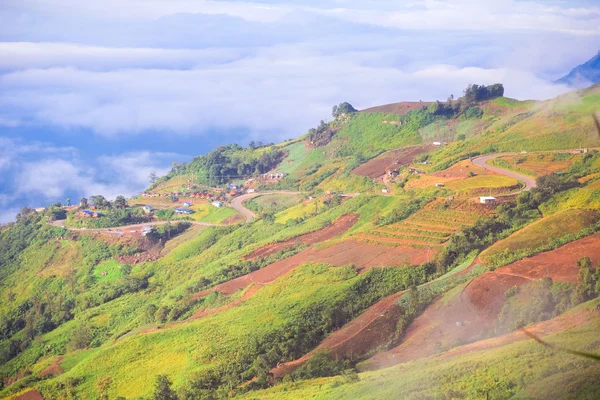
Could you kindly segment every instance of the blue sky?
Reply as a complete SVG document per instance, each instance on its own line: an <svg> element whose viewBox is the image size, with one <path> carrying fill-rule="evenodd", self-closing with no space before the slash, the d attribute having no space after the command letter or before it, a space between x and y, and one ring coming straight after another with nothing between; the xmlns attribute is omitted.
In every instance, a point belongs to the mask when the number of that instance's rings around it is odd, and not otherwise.
<svg viewBox="0 0 600 400"><path fill-rule="evenodd" d="M332 105L346 100L359 108L398 101L446 99L450 94L459 95L467 83L504 83L508 97L547 99L570 89L550 82L597 53L600 34L600 4L596 1L563 1L465 0L359 1L351 0L295 1L109 0L97 1L65 0L3 0L0 4L0 222L12 219L21 206L39 207L55 201L102 193L108 197L137 193L147 185L149 172L166 173L173 161L185 161L224 142L246 144L251 140L276 141L299 135L329 115Z"/></svg>

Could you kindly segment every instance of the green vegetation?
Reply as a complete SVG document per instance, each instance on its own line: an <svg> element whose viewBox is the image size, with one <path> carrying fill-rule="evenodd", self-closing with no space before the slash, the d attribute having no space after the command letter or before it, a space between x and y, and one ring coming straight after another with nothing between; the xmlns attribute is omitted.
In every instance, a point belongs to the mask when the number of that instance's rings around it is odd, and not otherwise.
<svg viewBox="0 0 600 400"><path fill-rule="evenodd" d="M212 185L220 184L239 177L247 177L267 172L279 164L286 154L284 150L272 145L263 147L255 145L252 141L253 145L248 148L244 148L238 145L232 145L220 146L205 155L194 158L190 163L174 166L172 170L164 177L156 181L153 186L161 183L175 176L182 175L190 175L195 177L196 183Z"/></svg>
<svg viewBox="0 0 600 400"><path fill-rule="evenodd" d="M513 234L507 238L496 243L482 253L481 258L491 265L496 266L504 265L521 258L537 253L555 248L576 238L585 236L600 229L600 214L596 211L575 209L563 211L542 219Z"/></svg>
<svg viewBox="0 0 600 400"><path fill-rule="evenodd" d="M139 208L129 208L121 195L111 203L100 195L89 197L103 217L83 218L55 203L42 213L24 208L16 223L0 228L0 381L8 383L0 391L1 398L34 386L48 398L153 398L157 399L278 398L526 398L577 393L584 397L597 393L599 368L594 362L551 350L511 333L514 329L548 319L590 312L599 305L600 272L587 257L580 260L576 285L545 280L509 290L493 334L506 336L380 371L356 373L357 357L343 358L325 350L312 353L313 357L281 382L273 382L267 373L278 364L302 358L332 333L356 318L378 301L400 292L394 334L377 343L399 344L412 321L434 300L456 299L472 279L486 271L594 233L600 229L599 153L593 150L583 154L531 154L533 150L559 150L600 144L588 112L598 103L597 94L582 91L578 103L565 96L553 102L523 102L504 98L502 85L474 86L467 88L464 99L433 103L401 115L358 112L347 102L333 108L333 122L324 122L299 140L275 144L226 145L173 169L165 178L152 177L153 190L162 193L210 188L227 182L244 183L244 179L273 170L289 174L276 182L249 182L253 186L307 191L304 198L290 194L266 194L245 203L260 216L252 222L228 226L201 227L179 219L220 223L235 215L235 210L195 200L190 216L175 216L171 210L156 210L156 217L169 223L157 225L147 237L120 237L54 227L48 222L66 217L67 227L107 228L148 221ZM500 188L507 193L520 186L513 178L473 173L447 183L444 189L433 188L434 171L465 168L455 163L477 154L525 150L530 152L495 160L499 164L537 177L538 187L496 207L473 204L470 197ZM382 182L350 172L384 151L434 141L450 141L419 156L414 167L428 171L417 179L400 161L392 195L381 196ZM583 352L599 352L597 319L576 316L575 323L543 340ZM362 249L377 248L379 261L387 258L383 245L415 255L424 264L358 269L351 265L336 267L340 256L354 255L358 266L377 257ZM318 232L349 213L357 216L356 224L310 246L297 237ZM267 274L278 266L300 265L276 280ZM223 293L213 291L217 285L251 274L223 287ZM598 252L591 248L589 256L596 261ZM335 246L340 253L323 256ZM150 205L164 206L162 198ZM339 196L359 192L357 197Z"/></svg>
<svg viewBox="0 0 600 400"><path fill-rule="evenodd" d="M353 114L349 121L336 133L335 138L327 147L332 151L336 150L337 156L355 156L361 152L367 158L372 158L387 150L421 143L421 139L418 134L417 129L433 121L434 117L426 110L417 110L409 112L406 116L389 115L373 113L369 114L359 113ZM382 122L385 121L401 121L401 126Z"/></svg>
<svg viewBox="0 0 600 400"><path fill-rule="evenodd" d="M92 217L87 217L79 215L77 211L68 214L65 226L79 228L97 229L123 226L128 225L145 223L152 219L140 208L127 208L115 209L117 208L98 211L102 215L96 218Z"/></svg>

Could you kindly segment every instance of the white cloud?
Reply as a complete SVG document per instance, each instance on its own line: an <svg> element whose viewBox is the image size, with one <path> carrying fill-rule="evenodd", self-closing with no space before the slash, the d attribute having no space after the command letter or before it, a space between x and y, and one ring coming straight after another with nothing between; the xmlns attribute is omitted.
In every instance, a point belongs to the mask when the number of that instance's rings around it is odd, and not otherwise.
<svg viewBox="0 0 600 400"><path fill-rule="evenodd" d="M0 209L0 224L11 222L15 221L15 219L20 210L19 208L12 208L8 209Z"/></svg>
<svg viewBox="0 0 600 400"><path fill-rule="evenodd" d="M277 139L301 133L319 120L328 116L331 105L343 101L349 101L358 107L402 100L427 100L444 99L451 93L458 95L468 83L505 83L507 96L540 99L562 94L568 88L549 84L526 72L507 68L456 67L445 65L430 65L412 72L388 66L363 65L358 54L325 56L300 46L279 46L218 68L208 67L189 70L129 69L102 72L68 68L33 69L15 72L0 77L0 85L6 89L0 97L0 106L19 108L21 119L33 114L42 123L68 127L88 128L107 136L123 134L140 134L151 130L185 134L202 134L210 128L227 129L246 127L258 132L269 132L269 139Z"/></svg>
<svg viewBox="0 0 600 400"><path fill-rule="evenodd" d="M129 152L120 154L100 155L95 159L81 160L79 152L71 147L58 147L50 143L38 142L27 142L0 136L0 168L3 172L0 176L0 222L12 220L17 211L23 206L34 207L41 207L57 201L63 202L67 196L76 199L86 196L101 194L112 200L119 194L129 196L138 193L149 185L149 173L154 172L160 175L167 173L172 161L188 158L179 154L160 152Z"/></svg>
<svg viewBox="0 0 600 400"><path fill-rule="evenodd" d="M94 70L105 70L124 67L133 68L158 68L181 69L191 68L197 65L213 65L226 63L236 59L246 52L242 49L229 48L213 49L174 49L152 48L117 48L59 43L5 42L0 42L0 69L22 69L60 67L70 66Z"/></svg>

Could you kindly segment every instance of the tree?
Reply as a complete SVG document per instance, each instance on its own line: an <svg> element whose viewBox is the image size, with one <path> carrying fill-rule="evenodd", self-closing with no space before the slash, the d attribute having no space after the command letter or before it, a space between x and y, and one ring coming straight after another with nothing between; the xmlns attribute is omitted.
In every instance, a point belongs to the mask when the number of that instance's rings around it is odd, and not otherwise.
<svg viewBox="0 0 600 400"><path fill-rule="evenodd" d="M114 207L119 208L123 208L127 207L127 202L124 196L120 195L118 195L115 199L113 203Z"/></svg>
<svg viewBox="0 0 600 400"><path fill-rule="evenodd" d="M343 102L336 106L334 105L332 109L332 116L336 119L341 116L346 115L359 111L355 109L351 104L347 102Z"/></svg>
<svg viewBox="0 0 600 400"><path fill-rule="evenodd" d="M83 208L87 208L88 206L88 202L87 198L81 198L80 201L80 207Z"/></svg>
<svg viewBox="0 0 600 400"><path fill-rule="evenodd" d="M90 327L85 323L81 323L72 331L70 339L70 346L74 349L84 349L88 347L91 343L93 339L93 335Z"/></svg>
<svg viewBox="0 0 600 400"><path fill-rule="evenodd" d="M154 392L153 397L154 400L178 400L178 397L171 387L172 383L166 375L158 375L156 379Z"/></svg>
<svg viewBox="0 0 600 400"><path fill-rule="evenodd" d="M103 195L95 195L90 197L90 200L93 205L97 208L110 208L110 204Z"/></svg>
<svg viewBox="0 0 600 400"><path fill-rule="evenodd" d="M151 184L154 184L158 179L158 178L157 174L153 171L152 171L149 176L149 180Z"/></svg>

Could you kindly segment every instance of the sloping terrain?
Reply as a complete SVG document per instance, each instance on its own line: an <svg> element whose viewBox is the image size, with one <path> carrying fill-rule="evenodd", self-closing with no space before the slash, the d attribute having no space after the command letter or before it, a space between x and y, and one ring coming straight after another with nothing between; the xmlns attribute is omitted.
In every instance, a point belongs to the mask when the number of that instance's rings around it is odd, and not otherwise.
<svg viewBox="0 0 600 400"><path fill-rule="evenodd" d="M418 102L401 102L395 103L379 106L372 107L359 111L365 113L380 113L400 115L406 115L409 111L416 110L428 107L432 102L424 102L420 101Z"/></svg>
<svg viewBox="0 0 600 400"><path fill-rule="evenodd" d="M598 175L600 171L599 139L591 114L600 107L599 85L545 102L522 102L502 97L466 103L401 103L340 115L299 139L262 146L226 145L175 168L130 205L113 203L101 209L111 218L91 220L74 231L61 227L65 211L71 220L80 208L54 205L43 211L24 210L16 224L0 228L0 359L1 397L24 395L52 398L151 398L158 375L166 375L181 398L439 398L535 398L538 393L595 393L600 366L550 350L514 331L521 324L554 344L586 352L600 352L597 264L600 260ZM145 238L126 218L150 218L138 207L145 198L159 208L172 209L181 203L170 198L192 192L195 222L185 230L171 221L173 212L156 213L155 233ZM231 201L238 211L213 208L206 196ZM477 195L512 193L489 204L480 204ZM239 186L246 193L234 200L226 184ZM120 238L116 226L129 229Z"/></svg>
<svg viewBox="0 0 600 400"><path fill-rule="evenodd" d="M385 174L387 170L394 169L411 164L417 155L425 153L432 150L434 146L414 146L401 149L389 151L377 157L358 167L352 171L353 174L373 178L379 177Z"/></svg>
<svg viewBox="0 0 600 400"><path fill-rule="evenodd" d="M512 287L525 285L531 281L551 277L554 281L576 283L578 270L577 260L584 255L590 257L595 265L600 259L600 233L565 245L555 250L539 254L530 258L522 260L491 272L488 272L473 280L457 293L439 299L432 304L411 324L400 345L386 352L380 353L361 364L361 369L377 369L436 354L438 352L481 339L489 333L498 314L505 300L505 292Z"/></svg>

